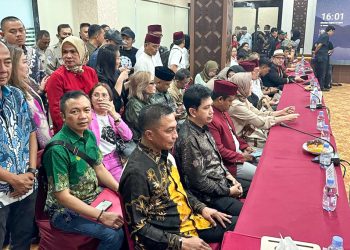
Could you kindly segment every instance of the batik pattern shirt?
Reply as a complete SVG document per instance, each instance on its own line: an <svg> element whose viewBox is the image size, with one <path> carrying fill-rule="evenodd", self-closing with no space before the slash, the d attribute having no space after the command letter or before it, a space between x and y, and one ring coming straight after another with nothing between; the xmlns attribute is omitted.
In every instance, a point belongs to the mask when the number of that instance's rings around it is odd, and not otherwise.
<svg viewBox="0 0 350 250"><path fill-rule="evenodd" d="M229 196L230 188L231 185L228 181L226 177L229 173L224 165L221 157L214 140L207 127L206 126L202 128L187 119L180 128L179 135L174 148L176 162L178 166L186 188L190 190L199 200L205 203L210 202L212 198L227 196Z"/></svg>
<svg viewBox="0 0 350 250"><path fill-rule="evenodd" d="M181 183L179 174L173 157L165 151L158 155L140 143L130 157L120 182L120 191L123 197L124 202L127 215L126 219L133 237L136 243L136 249L180 249L181 245L180 240L181 236L198 236L197 230L207 229L211 227L210 222L203 218L200 214L205 205L197 200L194 196L185 191Z"/></svg>
<svg viewBox="0 0 350 250"><path fill-rule="evenodd" d="M69 189L71 195L72 195L88 204L90 204L97 196L101 192L101 188L98 185L98 180L94 169L84 160L78 156L77 156L61 145L54 145L47 149L43 157L43 164L45 168L48 179L48 191L45 209L51 218L57 213L61 213L65 212L65 209L57 200L54 193ZM81 151L85 153L96 162L96 166L102 163L102 155L97 145L95 135L89 130L84 131L83 137L81 137L70 129L68 126L64 125L62 129L53 137L51 141L60 140L66 141L76 147Z"/></svg>
<svg viewBox="0 0 350 250"><path fill-rule="evenodd" d="M29 165L29 141L30 133L36 129L29 110L28 105L21 91L15 87L9 86L1 86L2 96L0 100L0 165L3 169L15 174L25 174ZM1 208L14 202L23 199L32 193L33 189L18 199L11 198L10 194L13 190L9 183L0 180L0 208Z"/></svg>

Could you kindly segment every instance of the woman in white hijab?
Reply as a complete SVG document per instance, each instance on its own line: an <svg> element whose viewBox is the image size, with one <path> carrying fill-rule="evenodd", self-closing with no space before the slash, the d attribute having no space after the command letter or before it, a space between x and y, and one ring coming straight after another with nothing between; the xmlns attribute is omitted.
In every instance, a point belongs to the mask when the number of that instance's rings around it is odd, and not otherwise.
<svg viewBox="0 0 350 250"><path fill-rule="evenodd" d="M47 82L45 90L46 90L49 104L49 109L53 124L53 128L55 133L59 131L63 125L63 121L60 114L59 101L63 94L69 91L80 90L88 95L91 90L98 81L97 75L94 69L85 65L88 59L88 52L84 43L79 37L69 36L63 40L61 49L62 51L62 57L64 64L51 74Z"/></svg>

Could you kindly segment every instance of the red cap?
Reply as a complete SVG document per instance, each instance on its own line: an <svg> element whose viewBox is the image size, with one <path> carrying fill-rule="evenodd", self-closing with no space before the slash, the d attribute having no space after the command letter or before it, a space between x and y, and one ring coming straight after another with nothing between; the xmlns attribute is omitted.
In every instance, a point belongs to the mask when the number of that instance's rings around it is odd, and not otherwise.
<svg viewBox="0 0 350 250"><path fill-rule="evenodd" d="M174 41L179 40L185 39L184 38L184 33L181 31L173 33L173 39Z"/></svg>
<svg viewBox="0 0 350 250"><path fill-rule="evenodd" d="M214 87L213 92L217 94L234 95L238 94L237 93L238 87L235 83L229 81L223 80L215 80L214 83Z"/></svg>
<svg viewBox="0 0 350 250"><path fill-rule="evenodd" d="M148 28L148 33L157 32L162 32L162 28L161 25L156 24L154 25L149 25Z"/></svg>
<svg viewBox="0 0 350 250"><path fill-rule="evenodd" d="M150 34L146 34L145 41L145 43L149 42L151 43L158 44L159 46L161 38L158 36L157 36Z"/></svg>
<svg viewBox="0 0 350 250"><path fill-rule="evenodd" d="M238 64L243 67L247 72L251 72L254 71L254 68L259 67L259 62L256 58L255 60L247 61L243 61Z"/></svg>

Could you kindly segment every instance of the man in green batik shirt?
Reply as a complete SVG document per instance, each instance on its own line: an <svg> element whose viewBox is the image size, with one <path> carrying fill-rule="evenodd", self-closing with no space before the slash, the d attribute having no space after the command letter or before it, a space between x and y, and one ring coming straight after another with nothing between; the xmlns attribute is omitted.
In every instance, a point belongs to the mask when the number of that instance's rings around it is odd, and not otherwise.
<svg viewBox="0 0 350 250"><path fill-rule="evenodd" d="M99 249L120 249L123 241L123 230L121 229L123 222L122 216L112 212L105 212L89 205L94 201L101 190L98 184L102 184L108 188L117 191L119 185L102 163L102 155L96 143L96 138L88 128L91 118L91 104L89 98L82 91L72 91L64 94L60 101L60 109L63 120L65 123L61 130L53 137L51 141L62 140L71 144L79 150L90 156L97 163L91 167L86 161L70 152L68 149L60 145L54 145L48 148L43 157L43 162L48 178L48 191L45 209L49 215L53 226L63 231L87 235L99 239L100 241Z"/></svg>

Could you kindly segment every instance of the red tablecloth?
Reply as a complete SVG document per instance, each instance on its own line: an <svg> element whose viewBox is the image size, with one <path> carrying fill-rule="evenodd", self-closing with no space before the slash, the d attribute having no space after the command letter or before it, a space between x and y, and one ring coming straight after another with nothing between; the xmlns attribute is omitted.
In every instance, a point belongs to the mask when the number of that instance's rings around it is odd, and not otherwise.
<svg viewBox="0 0 350 250"><path fill-rule="evenodd" d="M350 210L340 168L336 167L339 191L338 205L335 212L329 213L322 209L322 195L325 182L325 172L318 164L310 162L314 156L302 151L302 144L308 140L313 139L309 136L276 125L276 127L271 128L268 140L264 149L264 153L260 161L249 192L234 232L226 234L223 242L222 249L249 249L242 246L242 242L249 242L249 237L253 237L252 244L258 248L255 237L269 236L277 237L281 234L285 236L291 236L294 240L316 243L322 247L330 244L333 235L343 236L345 249L350 249ZM279 109L293 104L296 108L296 112L301 115L296 121L288 123L292 127L318 135L320 134L316 129L316 120L318 111L313 112L305 108L309 103L309 93L294 84L289 84L284 86L283 94L279 105ZM335 144L333 135L330 140Z"/></svg>

